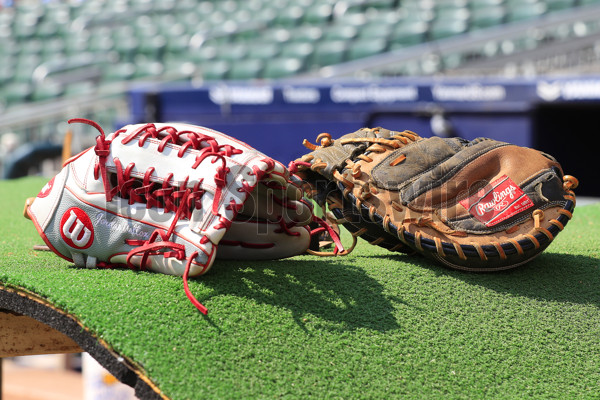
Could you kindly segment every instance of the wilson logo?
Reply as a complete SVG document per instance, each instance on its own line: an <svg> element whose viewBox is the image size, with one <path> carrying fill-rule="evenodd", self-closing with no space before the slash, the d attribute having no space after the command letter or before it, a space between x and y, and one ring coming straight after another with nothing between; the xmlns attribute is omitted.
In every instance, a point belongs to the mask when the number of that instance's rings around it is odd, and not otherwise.
<svg viewBox="0 0 600 400"><path fill-rule="evenodd" d="M79 249L86 249L92 245L94 238L94 232L92 222L86 213L82 210L76 207L72 207L66 211L61 220L60 226L61 232L61 236L65 242L71 247Z"/></svg>

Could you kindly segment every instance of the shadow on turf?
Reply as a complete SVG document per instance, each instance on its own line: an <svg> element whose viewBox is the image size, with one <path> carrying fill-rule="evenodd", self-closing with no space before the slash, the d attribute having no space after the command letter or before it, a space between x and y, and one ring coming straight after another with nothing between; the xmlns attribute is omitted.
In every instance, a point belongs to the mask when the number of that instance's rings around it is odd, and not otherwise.
<svg viewBox="0 0 600 400"><path fill-rule="evenodd" d="M296 323L307 332L307 321L318 329L343 331L366 328L382 332L400 328L394 313L396 303L405 303L399 298L383 295L384 287L376 280L368 276L365 271L355 266L321 260L311 261L299 261L283 260L272 262L256 262L228 263L218 267L223 273L206 275L202 279L203 283L211 287L214 291L213 295L223 295L250 298L257 302L284 308L290 310ZM310 315L316 316L321 322L312 321Z"/></svg>
<svg viewBox="0 0 600 400"><path fill-rule="evenodd" d="M453 270L430 263L423 259L422 266L431 270L440 275L448 275L472 285L482 286L498 292L548 301L567 302L583 304L592 304L600 308L600 260L589 256L551 253L544 253L529 263L511 270L496 272L484 273L468 272Z"/></svg>

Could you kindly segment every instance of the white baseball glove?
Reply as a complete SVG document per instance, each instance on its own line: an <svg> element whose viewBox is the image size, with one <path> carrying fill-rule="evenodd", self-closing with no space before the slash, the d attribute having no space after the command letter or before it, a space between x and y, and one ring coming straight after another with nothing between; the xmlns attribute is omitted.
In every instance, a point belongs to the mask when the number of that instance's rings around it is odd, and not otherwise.
<svg viewBox="0 0 600 400"><path fill-rule="evenodd" d="M313 215L311 204L303 199L302 190L291 181L290 173L285 166L244 143L222 133L203 127L185 124L148 124L128 125L107 136L93 120L73 119L68 123L79 122L93 126L100 132L95 146L69 159L60 173L47 183L35 199L27 201L26 213L50 249L63 258L88 268L126 267L183 276L185 292L194 305L206 315L207 309L189 292L188 277L202 275L210 269L216 257L231 259L274 259L303 254L309 247L312 235L329 227ZM327 229L335 239L337 252L342 248L334 231ZM315 220L322 226L317 229L309 227Z"/></svg>

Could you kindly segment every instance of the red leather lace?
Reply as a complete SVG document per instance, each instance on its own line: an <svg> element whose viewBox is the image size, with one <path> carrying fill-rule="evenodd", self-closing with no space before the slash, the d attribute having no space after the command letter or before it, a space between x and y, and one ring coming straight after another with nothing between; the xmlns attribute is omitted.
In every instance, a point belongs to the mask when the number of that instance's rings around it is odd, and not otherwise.
<svg viewBox="0 0 600 400"><path fill-rule="evenodd" d="M150 180L155 170L152 166L146 170L142 180L132 177L131 173L135 166L133 162L124 167L120 159L114 157L116 183L112 188L106 164L110 151L111 140L107 140L103 130L96 122L86 119L74 118L67 123L83 123L94 127L100 134L96 139L95 152L99 159L94 167L95 179L102 178L106 199L108 203L116 196L128 200L128 204L145 203L147 208L164 208L164 212L176 212L168 231L156 229L147 240L126 240L126 244L137 246L128 253L126 261L129 268L136 269L131 260L135 256L142 256L139 269L145 270L150 256L162 255L167 258L174 257L179 260L185 259L185 246L171 241L178 220L190 218L193 210L202 208L201 198L206 192L200 188L202 180L196 182L192 188L188 187L188 177L178 187L171 184L173 174L169 174L161 184ZM196 168L210 156L212 164L220 160L221 165L217 167L214 179L216 186L212 210L213 215L218 215L218 209L229 170L226 165L225 157L241 154L243 150L237 149L230 145L219 145L215 138L193 131L177 131L174 127L166 126L159 129L153 124L145 124L133 131L122 140L122 144L127 144L139 136L138 146L142 147L149 139L160 140L157 151L162 152L170 144L180 147L176 156L183 157L188 148L198 151L192 168ZM193 261L199 253L195 252L187 258L183 279L185 292L188 298L203 314L207 314L207 309L192 295L187 281ZM221 216L216 228L223 227L228 228L232 222ZM232 202L225 208L237 212L242 206ZM253 188L247 183L238 190L250 192ZM263 172L256 167L253 172L259 180ZM113 138L127 131L123 129L116 132ZM200 244L206 244L209 238L203 238ZM101 266L109 266L105 262Z"/></svg>

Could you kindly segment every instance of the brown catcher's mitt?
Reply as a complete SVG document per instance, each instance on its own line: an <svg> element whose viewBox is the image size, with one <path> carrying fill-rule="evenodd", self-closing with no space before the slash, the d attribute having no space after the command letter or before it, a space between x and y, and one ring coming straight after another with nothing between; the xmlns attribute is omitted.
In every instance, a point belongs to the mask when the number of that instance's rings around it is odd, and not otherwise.
<svg viewBox="0 0 600 400"><path fill-rule="evenodd" d="M292 166L300 177L307 182L308 191L319 204L328 206L330 218L342 224L356 237L363 237L371 243L394 251L417 252L455 269L478 271L491 271L513 268L530 260L542 252L571 219L575 203L574 189L578 184L575 178L564 174L558 162L552 157L539 151L485 138L469 141L458 138L422 138L410 131L396 132L381 128L363 129L334 140L327 134L319 135L320 146L304 143L312 152L295 161Z"/></svg>

